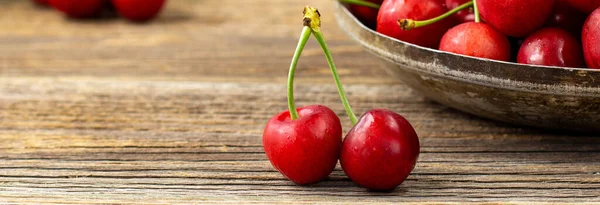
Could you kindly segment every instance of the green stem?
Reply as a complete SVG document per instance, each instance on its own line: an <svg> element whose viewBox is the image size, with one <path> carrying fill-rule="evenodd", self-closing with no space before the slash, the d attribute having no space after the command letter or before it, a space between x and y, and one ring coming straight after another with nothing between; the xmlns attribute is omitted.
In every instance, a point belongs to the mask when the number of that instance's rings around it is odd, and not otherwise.
<svg viewBox="0 0 600 205"><path fill-rule="evenodd" d="M354 125L358 122L356 115L354 114L345 94L345 92L340 80L338 73L331 54L325 41L321 31L314 31L313 29L313 34L319 43L321 47L325 54L328 63L334 78L339 94L340 97L345 109L353 125Z"/></svg>
<svg viewBox="0 0 600 205"><path fill-rule="evenodd" d="M410 19L402 19L398 20L398 25L404 30L408 30L425 26L435 23L442 20L463 10L468 7L473 6L474 2L473 1L469 1L469 2L463 4L439 16L431 19L421 21L417 21Z"/></svg>
<svg viewBox="0 0 600 205"><path fill-rule="evenodd" d="M309 26L304 26L296 49L291 63L288 76L287 89L288 106L290 114L292 121L300 117L296 109L294 102L294 80L295 72L297 65L298 61L305 46L311 34L311 30Z"/></svg>
<svg viewBox="0 0 600 205"><path fill-rule="evenodd" d="M315 7L306 6L304 9L304 25L309 26L312 31L312 33L316 38L325 54L328 63L334 78L341 100L348 115L354 126L358 121L356 116L352 110L348 101L346 97L345 92L339 78L339 76L330 51L325 41L320 28L321 24L319 11Z"/></svg>
<svg viewBox="0 0 600 205"><path fill-rule="evenodd" d="M338 0L343 3L358 5L361 6L371 7L369 8L379 9L380 7L380 5L370 2L362 0Z"/></svg>
<svg viewBox="0 0 600 205"><path fill-rule="evenodd" d="M473 0L475 20L475 22L479 23L480 21L481 23L481 19L478 7L477 6L476 0Z"/></svg>

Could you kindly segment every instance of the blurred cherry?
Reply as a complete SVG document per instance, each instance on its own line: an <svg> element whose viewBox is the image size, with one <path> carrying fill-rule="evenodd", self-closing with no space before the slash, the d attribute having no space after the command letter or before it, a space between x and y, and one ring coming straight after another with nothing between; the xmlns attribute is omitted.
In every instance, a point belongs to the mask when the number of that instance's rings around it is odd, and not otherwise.
<svg viewBox="0 0 600 205"><path fill-rule="evenodd" d="M350 11L360 20L366 25L370 27L374 27L376 24L378 12L380 10L363 6L351 4L349 7ZM382 0L365 0L379 5L384 1Z"/></svg>
<svg viewBox="0 0 600 205"><path fill-rule="evenodd" d="M106 2L103 0L48 0L49 4L58 10L64 13L68 16L74 18L86 18L95 17L99 15Z"/></svg>
<svg viewBox="0 0 600 205"><path fill-rule="evenodd" d="M147 21L157 16L157 15L161 10L165 4L167 0L112 0L113 4L120 15L132 21L141 22Z"/></svg>

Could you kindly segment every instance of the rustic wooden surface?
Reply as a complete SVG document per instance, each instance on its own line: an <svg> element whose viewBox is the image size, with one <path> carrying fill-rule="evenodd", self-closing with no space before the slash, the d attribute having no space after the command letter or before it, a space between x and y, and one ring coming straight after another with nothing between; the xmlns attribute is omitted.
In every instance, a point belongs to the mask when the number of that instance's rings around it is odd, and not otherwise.
<svg viewBox="0 0 600 205"><path fill-rule="evenodd" d="M40 9L23 0L1 0L0 5L0 202L65 203L351 203L413 202L428 203L468 202L513 203L600 203L600 139L592 134L578 134L536 130L492 122L461 113L426 100L382 71L376 60L347 38L336 26L330 0L172 0L162 16L151 24L139 25L116 19L93 21L71 21L48 9ZM301 9L307 2L321 9L325 34L332 47L351 101L358 113L377 107L392 109L406 116L421 136L422 152L416 169L402 186L390 193L371 193L353 184L338 167L328 180L312 186L297 186L286 180L270 166L262 150L261 135L264 124L273 115L285 109L285 79L289 62L301 28ZM330 106L341 116L346 131L350 127L340 104L324 58L315 42L311 40L300 62L297 81L297 100L300 105L318 103Z"/></svg>

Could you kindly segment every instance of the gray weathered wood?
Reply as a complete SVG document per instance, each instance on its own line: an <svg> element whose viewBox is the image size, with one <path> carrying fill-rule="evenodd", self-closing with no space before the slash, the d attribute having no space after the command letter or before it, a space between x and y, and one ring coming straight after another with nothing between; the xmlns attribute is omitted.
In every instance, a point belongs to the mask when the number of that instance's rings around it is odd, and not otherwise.
<svg viewBox="0 0 600 205"><path fill-rule="evenodd" d="M286 109L284 83L289 62L300 28L300 11L305 1L279 1L199 0L171 1L163 16L150 24L138 25L118 20L84 21L66 20L50 10L36 8L25 1L1 0L0 31L0 202L37 203L218 203L378 203L417 202L422 204L477 202L504 203L600 203L600 139L592 134L562 133L524 128L483 120L428 101L382 71L372 59L338 30L331 14L330 1L310 2L321 9L326 33L331 45L350 99L358 113L377 107L392 109L406 116L413 124L421 138L422 152L416 169L402 186L390 193L370 193L352 183L338 167L327 181L311 186L297 186L286 180L270 166L262 150L261 135L264 124L271 116ZM340 115L346 131L349 125L339 101L324 59L315 43L311 41L302 59L298 71L297 101L301 106L316 103L328 105Z"/></svg>

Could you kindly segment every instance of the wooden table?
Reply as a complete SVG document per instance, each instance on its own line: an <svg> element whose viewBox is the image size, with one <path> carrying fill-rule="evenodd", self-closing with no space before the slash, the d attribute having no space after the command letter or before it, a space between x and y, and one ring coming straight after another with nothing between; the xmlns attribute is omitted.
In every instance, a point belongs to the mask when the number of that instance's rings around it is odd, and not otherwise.
<svg viewBox="0 0 600 205"><path fill-rule="evenodd" d="M119 19L77 21L66 19L51 10L37 8L24 0L1 0L0 9L0 202L105 203L352 203L410 202L431 203L461 202L522 203L600 203L600 138L589 134L560 133L501 124L461 113L425 99L381 70L375 58L366 53L339 30L333 17L331 0L172 0L160 18L149 24L132 24ZM271 116L286 109L285 83L288 66L301 29L301 10L307 2L321 9L325 34L331 45L350 99L358 113L377 107L392 109L406 116L413 124L420 136L422 151L417 167L404 184L391 193L371 193L352 183L338 167L328 180L311 186L298 186L286 180L270 166L263 152L261 138L263 126ZM297 83L297 101L301 105L318 103L328 105L342 117L345 132L351 126L340 103L325 60L315 41L311 40L299 64Z"/></svg>

